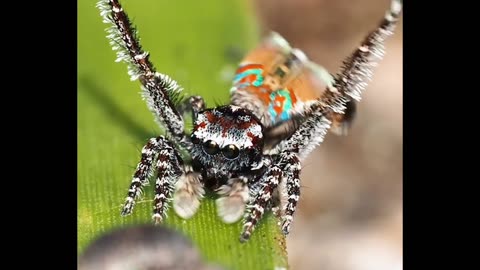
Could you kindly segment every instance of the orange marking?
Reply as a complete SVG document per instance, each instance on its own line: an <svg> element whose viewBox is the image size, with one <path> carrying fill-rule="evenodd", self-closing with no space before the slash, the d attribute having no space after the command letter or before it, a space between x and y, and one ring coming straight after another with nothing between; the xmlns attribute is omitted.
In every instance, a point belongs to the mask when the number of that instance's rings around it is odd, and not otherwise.
<svg viewBox="0 0 480 270"><path fill-rule="evenodd" d="M247 82L251 84L256 80L257 76L254 74L250 74L252 75L249 75L243 78L240 82L240 83L244 83Z"/></svg>
<svg viewBox="0 0 480 270"><path fill-rule="evenodd" d="M297 100L297 98L295 94L295 91L292 89L287 88L286 90L289 92L292 104L292 106L296 104Z"/></svg>

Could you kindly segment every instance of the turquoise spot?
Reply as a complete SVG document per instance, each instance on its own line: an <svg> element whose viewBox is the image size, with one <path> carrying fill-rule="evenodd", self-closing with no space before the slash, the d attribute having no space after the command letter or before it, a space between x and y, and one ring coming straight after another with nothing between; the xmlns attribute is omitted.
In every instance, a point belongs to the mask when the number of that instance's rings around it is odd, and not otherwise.
<svg viewBox="0 0 480 270"><path fill-rule="evenodd" d="M278 115L274 108L275 102L276 97L279 96L286 98L285 99L283 103L283 107L281 108L282 110L280 114L280 122L283 121L289 120L291 116L289 112L290 112L293 107L293 106L290 94L288 90L283 89L271 93L270 95L270 99L271 101L269 106L269 110L273 124L274 124L279 121L278 120Z"/></svg>
<svg viewBox="0 0 480 270"><path fill-rule="evenodd" d="M234 84L236 84L241 80L246 77L253 74L256 75L256 79L255 80L252 84L253 86L257 87L261 86L264 80L263 76L261 75L263 71L262 69L250 69L235 75L234 80Z"/></svg>

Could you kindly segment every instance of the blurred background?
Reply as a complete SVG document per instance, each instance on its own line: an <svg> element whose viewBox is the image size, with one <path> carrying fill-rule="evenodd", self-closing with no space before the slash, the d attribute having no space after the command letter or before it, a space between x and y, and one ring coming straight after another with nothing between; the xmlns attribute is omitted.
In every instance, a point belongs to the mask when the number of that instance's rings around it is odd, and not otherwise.
<svg viewBox="0 0 480 270"><path fill-rule="evenodd" d="M331 270L402 270L402 164L403 157L402 124L403 30L401 17L394 35L386 42L386 55L375 71L373 79L359 104L357 118L348 136L342 138L329 133L322 146L316 149L304 163L301 177L302 185L300 201L291 232L287 239L288 260L292 270L314 269ZM310 58L334 73L338 71L342 60L352 52L367 33L375 28L390 4L388 0L263 0L201 1L182 0L174 1L146 0L138 1L122 0L138 27L144 48L150 51L158 70L169 74L192 94L202 94L211 106L214 100L222 104L228 100L228 91L236 64L261 36L271 30L278 32L294 46L302 49ZM119 197L123 199L132 170L138 161L138 152L147 138L160 133L139 94L138 84L129 81L124 64L114 63L115 56L105 38L104 28L95 6L96 0L78 0L79 10L78 37L78 191L78 214L79 246L84 247L94 234L108 229L110 225L123 223L118 214ZM150 202L137 205L141 217L134 216L126 221L149 220L151 208ZM104 186L108 189L108 194L100 194Z"/></svg>
<svg viewBox="0 0 480 270"><path fill-rule="evenodd" d="M316 149L304 164L301 179L303 188L293 229L287 240L288 259L292 269L352 270L371 270L402 269L402 167L403 163L402 118L402 76L403 30L401 17L394 35L387 41L385 58L376 69L373 79L359 104L357 119L347 137L339 137L329 134L320 148ZM359 43L365 35L376 26L390 3L384 0L254 0L256 13L263 31L274 30L282 34L292 45L303 49L311 59L332 71L338 71L341 62Z"/></svg>

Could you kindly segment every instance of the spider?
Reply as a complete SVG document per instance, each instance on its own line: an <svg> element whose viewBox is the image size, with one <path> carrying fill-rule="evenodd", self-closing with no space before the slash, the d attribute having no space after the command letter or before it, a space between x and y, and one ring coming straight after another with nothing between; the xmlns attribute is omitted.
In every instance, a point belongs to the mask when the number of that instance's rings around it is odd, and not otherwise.
<svg viewBox="0 0 480 270"><path fill-rule="evenodd" d="M107 29L109 42L117 52L117 61L126 62L131 80L139 80L148 106L161 126L165 128L169 136L160 136L149 139L141 152L141 159L133 176L121 215L131 215L137 198L155 172L156 178L153 217L156 224L161 223L171 202L176 214L187 220L195 214L207 189L216 192L219 196L216 200L218 216L226 223L235 223L243 217L243 227L240 237L241 242L247 241L266 210L273 210L280 218L279 224L285 236L289 233L300 194L300 182L301 162L316 146L320 145L329 129L339 135L345 135L355 117L356 105L372 74L373 68L383 56L385 39L392 34L401 12L402 4L401 0L392 0L390 8L376 29L366 36L362 43L344 62L341 72L335 75L309 60L301 50L291 47L287 41L274 31L268 36L242 60L236 72L230 92L231 98L229 104L208 108L201 96L186 97L178 83L167 75L158 73L149 58L149 53L143 50L135 29L118 0L101 0L97 5L105 22L112 25ZM184 130L184 115L193 119L193 129L189 135Z"/></svg>

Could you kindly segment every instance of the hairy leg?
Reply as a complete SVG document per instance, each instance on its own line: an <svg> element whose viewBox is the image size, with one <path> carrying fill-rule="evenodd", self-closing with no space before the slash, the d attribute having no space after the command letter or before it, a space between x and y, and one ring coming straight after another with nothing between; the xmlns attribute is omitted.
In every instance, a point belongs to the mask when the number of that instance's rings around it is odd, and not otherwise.
<svg viewBox="0 0 480 270"><path fill-rule="evenodd" d="M304 159L314 148L322 143L325 136L332 123L330 116L332 112L336 114L344 114L348 101L360 101L362 92L366 87L373 73L373 69L382 58L384 53L384 43L388 36L392 35L401 12L402 8L402 4L400 0L392 0L390 8L376 29L367 35L359 47L345 60L341 72L336 76L334 87L328 89L321 99L314 103L309 109L309 116L288 139L281 142L271 153L277 154L283 151L288 151L297 152L300 158Z"/></svg>
<svg viewBox="0 0 480 270"><path fill-rule="evenodd" d="M154 207L154 211L153 218L156 224L160 223L166 215L166 211L177 181L183 172L182 167L182 161L176 149L169 143L164 143L158 155L156 164L157 176L155 188Z"/></svg>
<svg viewBox="0 0 480 270"><path fill-rule="evenodd" d="M245 219L242 233L240 237L240 242L246 242L250 237L255 228L255 227L258 222L263 216L265 209L268 205L272 197L274 191L277 187L282 176L282 172L280 168L274 165L268 169L264 175L261 179L258 187L252 191L252 197L247 207L247 211Z"/></svg>
<svg viewBox="0 0 480 270"><path fill-rule="evenodd" d="M280 212L281 222L281 227L282 231L286 236L289 232L290 228L299 198L300 194L300 180L301 164L297 154L292 152L283 152L280 157L281 163L277 166L281 166L283 173L282 183L286 190L281 190L280 194L281 198L280 197L281 208Z"/></svg>
<svg viewBox="0 0 480 270"><path fill-rule="evenodd" d="M142 192L142 186L148 185L148 179L152 174L152 167L154 160L165 140L163 137L158 137L156 138L151 138L143 148L141 154L141 159L137 166L136 170L133 176L124 206L121 213L124 216L131 214L132 210L133 210L136 198L139 197Z"/></svg>
<svg viewBox="0 0 480 270"><path fill-rule="evenodd" d="M348 133L352 125L355 120L357 111L357 105L355 101L351 100L345 104L346 108L343 114L332 112L331 116L328 118L332 119L331 131L335 134L339 136L344 136L348 135Z"/></svg>
<svg viewBox="0 0 480 270"><path fill-rule="evenodd" d="M192 123L194 123L198 113L206 108L206 105L204 99L200 96L192 96L187 99L186 99L176 107L178 111L182 116L186 113L190 111L191 111Z"/></svg>
<svg viewBox="0 0 480 270"><path fill-rule="evenodd" d="M177 103L181 100L183 100L182 89L173 79L166 75L156 72L154 65L149 61L149 53L143 50L136 30L118 0L100 0L97 5L101 12L104 22L113 25L106 30L109 33L108 38L113 49L117 51L117 62L124 61L128 67L128 72L132 80L139 79L142 84L145 98L148 106L155 116L156 120L172 135L172 138L178 142L184 147L188 148L191 144L186 138L184 131L184 125L182 117L175 108Z"/></svg>

